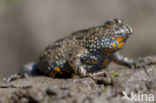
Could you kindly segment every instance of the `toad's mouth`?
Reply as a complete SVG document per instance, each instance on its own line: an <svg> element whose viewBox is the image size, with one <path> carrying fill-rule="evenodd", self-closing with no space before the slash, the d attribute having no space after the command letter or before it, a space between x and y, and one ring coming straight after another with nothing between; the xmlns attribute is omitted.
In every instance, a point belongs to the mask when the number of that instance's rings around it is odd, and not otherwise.
<svg viewBox="0 0 156 103"><path fill-rule="evenodd" d="M131 28L127 23L124 27L119 29L119 27L115 32L115 34L120 35L118 36L126 37L130 36L133 32L132 28Z"/></svg>

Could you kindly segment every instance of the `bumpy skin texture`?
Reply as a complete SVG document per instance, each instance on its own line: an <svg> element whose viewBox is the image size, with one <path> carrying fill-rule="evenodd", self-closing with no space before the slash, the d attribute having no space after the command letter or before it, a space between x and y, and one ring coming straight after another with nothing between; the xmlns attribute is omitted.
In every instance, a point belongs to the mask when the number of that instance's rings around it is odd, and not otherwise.
<svg viewBox="0 0 156 103"><path fill-rule="evenodd" d="M114 62L131 68L133 66L134 62L134 61L120 55L118 52L124 45L126 41L132 33L132 29L128 24L124 24L121 19L113 19L115 20L105 22L104 25L93 27L83 30L75 32L49 45L41 54L37 62L38 66L36 72L39 74L45 75L53 77L70 77L74 74L84 77L88 76L95 75L101 72L102 69L106 68L108 64L112 61L114 61Z"/></svg>

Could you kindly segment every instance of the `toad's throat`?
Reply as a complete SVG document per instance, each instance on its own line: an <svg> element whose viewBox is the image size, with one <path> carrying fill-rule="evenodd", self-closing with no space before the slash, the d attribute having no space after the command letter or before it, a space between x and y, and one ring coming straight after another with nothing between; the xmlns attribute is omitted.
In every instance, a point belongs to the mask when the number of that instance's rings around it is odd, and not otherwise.
<svg viewBox="0 0 156 103"><path fill-rule="evenodd" d="M117 37L115 38L116 37L112 38L114 40L110 42L112 43L109 44L112 44L107 47L109 48L104 48L103 51L104 54L107 55L111 55L117 51L117 50L122 48L124 46L125 42L127 39L128 38L122 37Z"/></svg>
<svg viewBox="0 0 156 103"><path fill-rule="evenodd" d="M127 39L128 38L122 37L116 37L118 38L113 38L113 42L111 44L113 48L114 50L114 48L119 49L123 47L125 42Z"/></svg>

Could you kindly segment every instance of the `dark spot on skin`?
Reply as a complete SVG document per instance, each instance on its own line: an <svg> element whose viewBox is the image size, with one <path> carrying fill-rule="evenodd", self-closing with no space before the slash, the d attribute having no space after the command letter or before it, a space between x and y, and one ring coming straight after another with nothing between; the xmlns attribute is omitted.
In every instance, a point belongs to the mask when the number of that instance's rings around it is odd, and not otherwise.
<svg viewBox="0 0 156 103"><path fill-rule="evenodd" d="M64 40L63 38L58 40L57 39L56 43L61 42Z"/></svg>
<svg viewBox="0 0 156 103"><path fill-rule="evenodd" d="M75 38L78 40L80 40L84 39L84 36L82 35L80 36Z"/></svg>
<svg viewBox="0 0 156 103"><path fill-rule="evenodd" d="M49 48L52 49L56 49L61 47L61 45L55 45L53 46L46 49L50 49Z"/></svg>

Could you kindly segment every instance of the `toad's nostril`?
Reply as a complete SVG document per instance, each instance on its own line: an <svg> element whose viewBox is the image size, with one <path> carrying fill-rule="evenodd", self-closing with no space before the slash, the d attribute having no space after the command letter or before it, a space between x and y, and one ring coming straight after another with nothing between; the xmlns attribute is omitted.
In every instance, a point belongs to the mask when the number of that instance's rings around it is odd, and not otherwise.
<svg viewBox="0 0 156 103"><path fill-rule="evenodd" d="M116 23L119 25L122 25L123 21L124 20L115 18L114 21Z"/></svg>
<svg viewBox="0 0 156 103"><path fill-rule="evenodd" d="M127 24L126 27L128 29L128 33L131 34L133 33L133 31L131 27Z"/></svg>

